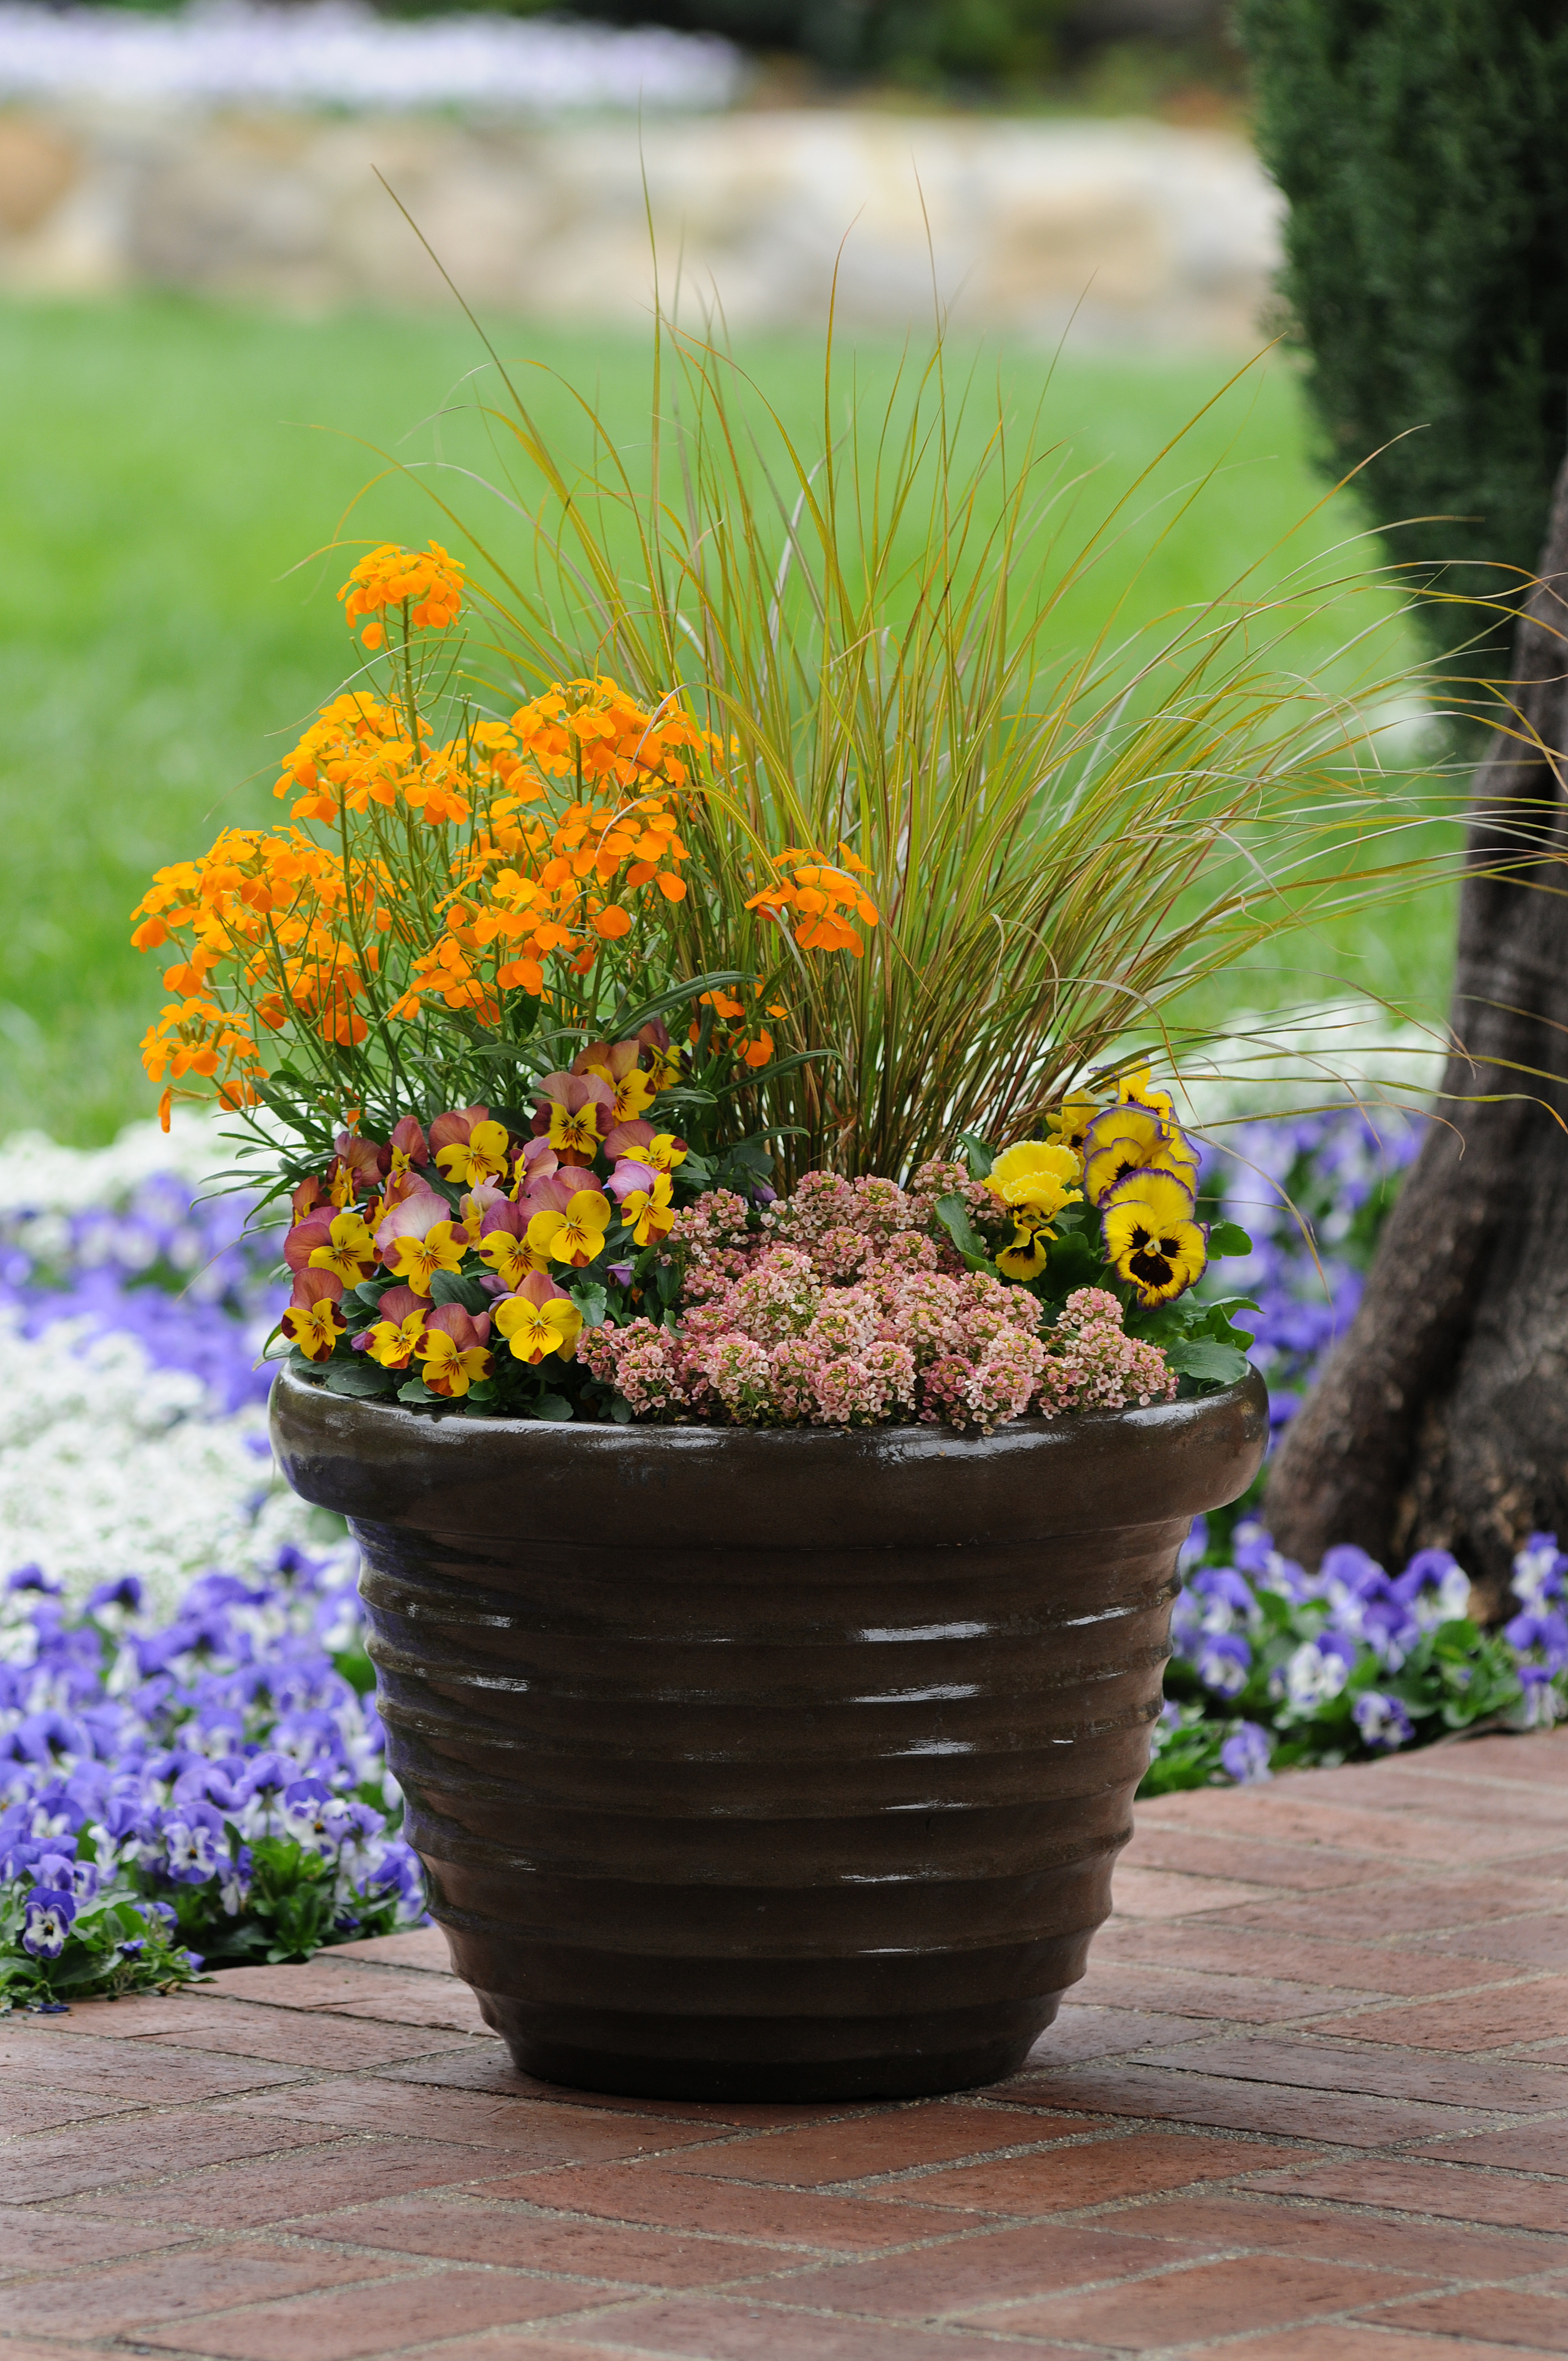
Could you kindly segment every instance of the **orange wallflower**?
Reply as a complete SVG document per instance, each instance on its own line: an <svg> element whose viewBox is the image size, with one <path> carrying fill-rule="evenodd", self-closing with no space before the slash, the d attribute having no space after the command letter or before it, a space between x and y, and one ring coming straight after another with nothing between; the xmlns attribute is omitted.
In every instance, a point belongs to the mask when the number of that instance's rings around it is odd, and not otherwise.
<svg viewBox="0 0 1568 2361"><path fill-rule="evenodd" d="M853 920L870 928L877 924L879 914L852 873L867 873L866 864L841 843L838 863L805 848L788 847L773 857L773 865L785 873L777 883L748 899L746 908L764 912L778 923L785 910L794 913L794 939L802 949L845 950L856 958L863 956L864 941Z"/></svg>
<svg viewBox="0 0 1568 2361"><path fill-rule="evenodd" d="M350 629L367 618L360 636L367 649L381 647L385 638L384 617L388 607L402 608L412 629L445 630L461 610L464 566L433 540L424 553L412 553L394 544L381 544L356 566L339 594Z"/></svg>
<svg viewBox="0 0 1568 2361"><path fill-rule="evenodd" d="M444 741L417 707L418 660L406 666L400 661L385 694L367 683L329 699L291 751L275 783L290 821L272 829L225 828L203 857L160 869L133 916L135 943L164 956L168 1004L142 1043L147 1071L157 1084L201 1086L230 1106L254 1104L269 1067L257 1043L269 1041L331 1093L364 1096L382 1057L401 1062L396 1031L448 1012L466 1028L499 1026L511 994L551 1000L566 1027L579 1022L581 980L604 961L629 980L643 966L668 972L670 913L687 897L691 854L681 830L709 764L728 756L674 692L647 705L604 675L555 683L503 719L468 714ZM367 648L383 644L390 614L406 634L445 631L462 609L463 567L436 544L419 553L385 544L356 563L339 597ZM790 929L800 949L860 950L876 912L854 873L862 864L843 846L835 859L798 847L778 856L776 880L747 906ZM759 1009L719 994L723 1047L754 1069L774 1055L769 1019L785 1011L759 986ZM658 1052L608 1074L618 1121L632 1120L681 1071L661 1027ZM375 1068L354 1062L368 1044Z"/></svg>

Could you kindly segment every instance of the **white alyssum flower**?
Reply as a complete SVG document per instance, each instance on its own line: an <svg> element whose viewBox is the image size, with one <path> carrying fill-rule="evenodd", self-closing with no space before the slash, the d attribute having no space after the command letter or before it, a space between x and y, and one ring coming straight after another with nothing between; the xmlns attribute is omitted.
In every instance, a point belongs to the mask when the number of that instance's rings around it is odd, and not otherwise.
<svg viewBox="0 0 1568 2361"><path fill-rule="evenodd" d="M31 1563L63 1584L67 1603L77 1606L95 1585L128 1573L142 1576L150 1606L170 1618L188 1583L214 1567L245 1576L269 1570L285 1543L308 1547L323 1538L315 1513L285 1488L274 1471L261 1409L212 1417L199 1379L153 1366L136 1339L120 1332L93 1336L82 1320L62 1320L27 1340L14 1313L0 1314L0 1579Z"/></svg>
<svg viewBox="0 0 1568 2361"><path fill-rule="evenodd" d="M234 1118L176 1106L168 1135L154 1119L125 1126L112 1145L99 1149L81 1149L60 1145L40 1131L10 1134L0 1145L0 1214L36 1207L39 1215L62 1222L65 1216L122 1202L142 1181L172 1175L198 1189L235 1164Z"/></svg>

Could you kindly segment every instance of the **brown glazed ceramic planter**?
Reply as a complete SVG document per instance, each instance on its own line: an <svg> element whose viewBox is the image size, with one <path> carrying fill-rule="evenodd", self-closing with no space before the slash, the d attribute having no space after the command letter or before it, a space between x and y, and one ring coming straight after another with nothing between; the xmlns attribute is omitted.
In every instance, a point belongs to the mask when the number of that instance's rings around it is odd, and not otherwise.
<svg viewBox="0 0 1568 2361"><path fill-rule="evenodd" d="M272 1433L287 1477L305 1499L347 1515L365 1556L361 1584L390 1757L455 1964L522 2070L554 2081L634 2094L787 2100L913 2095L981 2084L1014 2070L1085 1967L1159 1708L1177 1554L1192 1516L1238 1497L1262 1459L1267 1400L1259 1378L1198 1400L1009 1425L982 1439L923 1426L847 1431L616 1427L429 1417L341 1397L287 1373L273 1389Z"/></svg>

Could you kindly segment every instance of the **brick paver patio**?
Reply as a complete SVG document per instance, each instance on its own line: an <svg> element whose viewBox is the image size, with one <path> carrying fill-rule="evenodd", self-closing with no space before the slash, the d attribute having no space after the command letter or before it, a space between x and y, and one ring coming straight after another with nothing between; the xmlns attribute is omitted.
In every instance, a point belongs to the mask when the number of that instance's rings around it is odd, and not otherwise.
<svg viewBox="0 0 1568 2361"><path fill-rule="evenodd" d="M428 1931L335 1950L309 1966L229 1971L199 1991L1 2025L0 2361L108 2350L229 2361L347 2361L393 2352L458 2361L996 2361L997 2355L1234 2353L1245 2361L1423 2361L1568 2352L1568 1733L1447 1746L1408 1759L1146 1805L1088 1977L1018 2079L983 2092L913 2104L820 2109L621 2101L548 2089L515 2076Z"/></svg>

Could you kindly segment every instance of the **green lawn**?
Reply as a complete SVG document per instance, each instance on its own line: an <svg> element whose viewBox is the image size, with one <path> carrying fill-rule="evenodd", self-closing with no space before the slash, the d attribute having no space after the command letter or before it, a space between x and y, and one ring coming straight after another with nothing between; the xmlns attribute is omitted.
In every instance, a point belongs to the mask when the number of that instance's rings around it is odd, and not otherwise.
<svg viewBox="0 0 1568 2361"><path fill-rule="evenodd" d="M224 820L272 817L276 757L345 670L348 644L334 594L356 551L319 552L334 541L448 536L417 489L385 474L375 450L491 463L471 417L479 349L466 325L367 316L304 323L163 300L90 307L0 307L0 698L11 718L0 752L5 924L0 930L0 1134L30 1124L87 1144L152 1104L134 1045L160 998L158 966L127 948L126 917L153 866L201 849ZM1275 360L1231 392L1136 503L1135 522L1064 619L1064 631L1087 635L1130 579L1129 616L1147 617L1205 597L1269 550L1318 500L1289 366ZM1217 361L1070 357L1056 364L1047 401L1067 469L1098 471L1083 500L1100 510L1219 387L1227 372ZM1241 1005L1321 995L1339 977L1428 1009L1442 1004L1450 951L1447 905L1431 896L1418 908L1308 938L1266 971L1232 979ZM501 332L502 350L554 365L635 440L645 417L643 346L609 335L512 328ZM808 337L747 345L745 361L788 412L804 416L815 395L818 356ZM1033 408L1051 362L1021 346L1002 351L1001 368L1021 408ZM1324 555L1355 527L1340 511L1311 522L1289 550ZM1332 618L1301 632L1294 659L1310 675L1335 637ZM1220 473L1164 539L1183 485L1219 463ZM565 421L569 395L531 376L542 412ZM469 484L462 496L472 513L497 514Z"/></svg>

